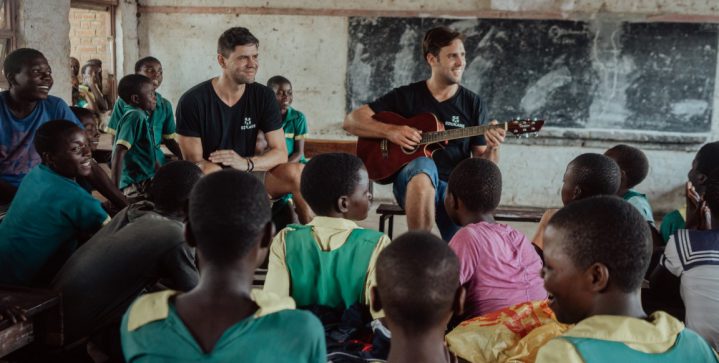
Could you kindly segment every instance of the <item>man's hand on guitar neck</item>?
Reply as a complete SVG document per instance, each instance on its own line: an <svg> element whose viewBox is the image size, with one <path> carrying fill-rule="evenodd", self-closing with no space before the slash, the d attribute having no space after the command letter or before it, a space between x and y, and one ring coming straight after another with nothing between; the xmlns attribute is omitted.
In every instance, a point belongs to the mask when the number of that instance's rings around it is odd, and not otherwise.
<svg viewBox="0 0 719 363"><path fill-rule="evenodd" d="M500 145L505 141L506 131L502 128L492 128L487 130L484 135L487 147L491 150L498 149ZM489 125L494 125L498 124L497 120L492 120Z"/></svg>
<svg viewBox="0 0 719 363"><path fill-rule="evenodd" d="M477 146L473 146L472 151L473 157L478 157L493 161L496 165L499 161L499 147L504 141L507 132L502 128L491 128L484 133L486 145ZM497 120L491 120L490 125L498 124Z"/></svg>
<svg viewBox="0 0 719 363"><path fill-rule="evenodd" d="M386 133L386 137L389 141L402 147L408 149L412 149L418 145L421 141L421 131L412 127L405 125L396 125L384 124L385 127L387 127Z"/></svg>

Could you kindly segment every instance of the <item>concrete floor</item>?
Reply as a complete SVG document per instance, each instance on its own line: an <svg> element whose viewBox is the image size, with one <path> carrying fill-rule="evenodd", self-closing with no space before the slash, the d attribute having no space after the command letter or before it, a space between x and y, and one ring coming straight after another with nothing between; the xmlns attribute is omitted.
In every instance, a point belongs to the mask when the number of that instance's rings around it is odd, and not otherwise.
<svg viewBox="0 0 719 363"><path fill-rule="evenodd" d="M363 221L357 222L361 227L379 230L379 216L376 212L377 207L381 204L392 203L395 201L383 200L376 200L372 203L368 217L368 218ZM526 235L528 239L532 239L537 227L537 223L529 222L501 222L501 223L510 225ZM406 216L394 216L394 224L393 237L396 237L407 231L407 225ZM435 226L433 229L433 233L439 236L439 232Z"/></svg>

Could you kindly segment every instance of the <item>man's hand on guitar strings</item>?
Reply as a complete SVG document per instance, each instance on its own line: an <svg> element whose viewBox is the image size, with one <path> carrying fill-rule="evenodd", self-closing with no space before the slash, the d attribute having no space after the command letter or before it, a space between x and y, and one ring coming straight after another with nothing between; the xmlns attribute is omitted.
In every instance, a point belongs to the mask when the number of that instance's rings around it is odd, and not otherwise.
<svg viewBox="0 0 719 363"><path fill-rule="evenodd" d="M501 144L505 141L506 131L502 128L492 128L487 130L484 135L487 147L491 150L494 149L498 149ZM489 125L494 125L498 124L497 120L492 120Z"/></svg>
<svg viewBox="0 0 719 363"><path fill-rule="evenodd" d="M387 138L389 141L402 147L408 149L414 149L421 141L421 131L406 125L392 125L392 128L388 131Z"/></svg>

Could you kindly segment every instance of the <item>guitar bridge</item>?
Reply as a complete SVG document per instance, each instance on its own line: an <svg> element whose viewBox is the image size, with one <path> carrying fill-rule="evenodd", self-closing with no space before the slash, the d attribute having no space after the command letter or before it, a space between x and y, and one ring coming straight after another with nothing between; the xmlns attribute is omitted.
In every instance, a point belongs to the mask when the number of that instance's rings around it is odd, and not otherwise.
<svg viewBox="0 0 719 363"><path fill-rule="evenodd" d="M384 159L388 159L389 153L389 149L388 151L389 145L389 144L388 140L384 139L383 139L380 144L380 148L382 153L382 156Z"/></svg>

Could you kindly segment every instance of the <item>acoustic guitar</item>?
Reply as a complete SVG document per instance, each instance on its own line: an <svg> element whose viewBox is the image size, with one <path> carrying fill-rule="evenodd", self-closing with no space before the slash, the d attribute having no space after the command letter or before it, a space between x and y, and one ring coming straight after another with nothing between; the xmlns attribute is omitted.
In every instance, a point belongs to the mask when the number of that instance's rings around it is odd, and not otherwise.
<svg viewBox="0 0 719 363"><path fill-rule="evenodd" d="M465 138L482 135L488 130L494 128L501 128L507 131L507 134L520 135L538 132L544 124L544 120L514 120L494 125L485 125L445 130L443 122L439 122L433 113L424 113L418 114L408 119L391 112L379 112L372 117L381 122L396 125L405 125L421 130L421 141L415 148L411 149L402 148L386 139L358 137L357 146L357 156L361 158L365 165L370 179L381 184L387 184L393 182L395 174L414 159L425 156L430 158L434 152L443 148L442 143L446 144L450 140Z"/></svg>

